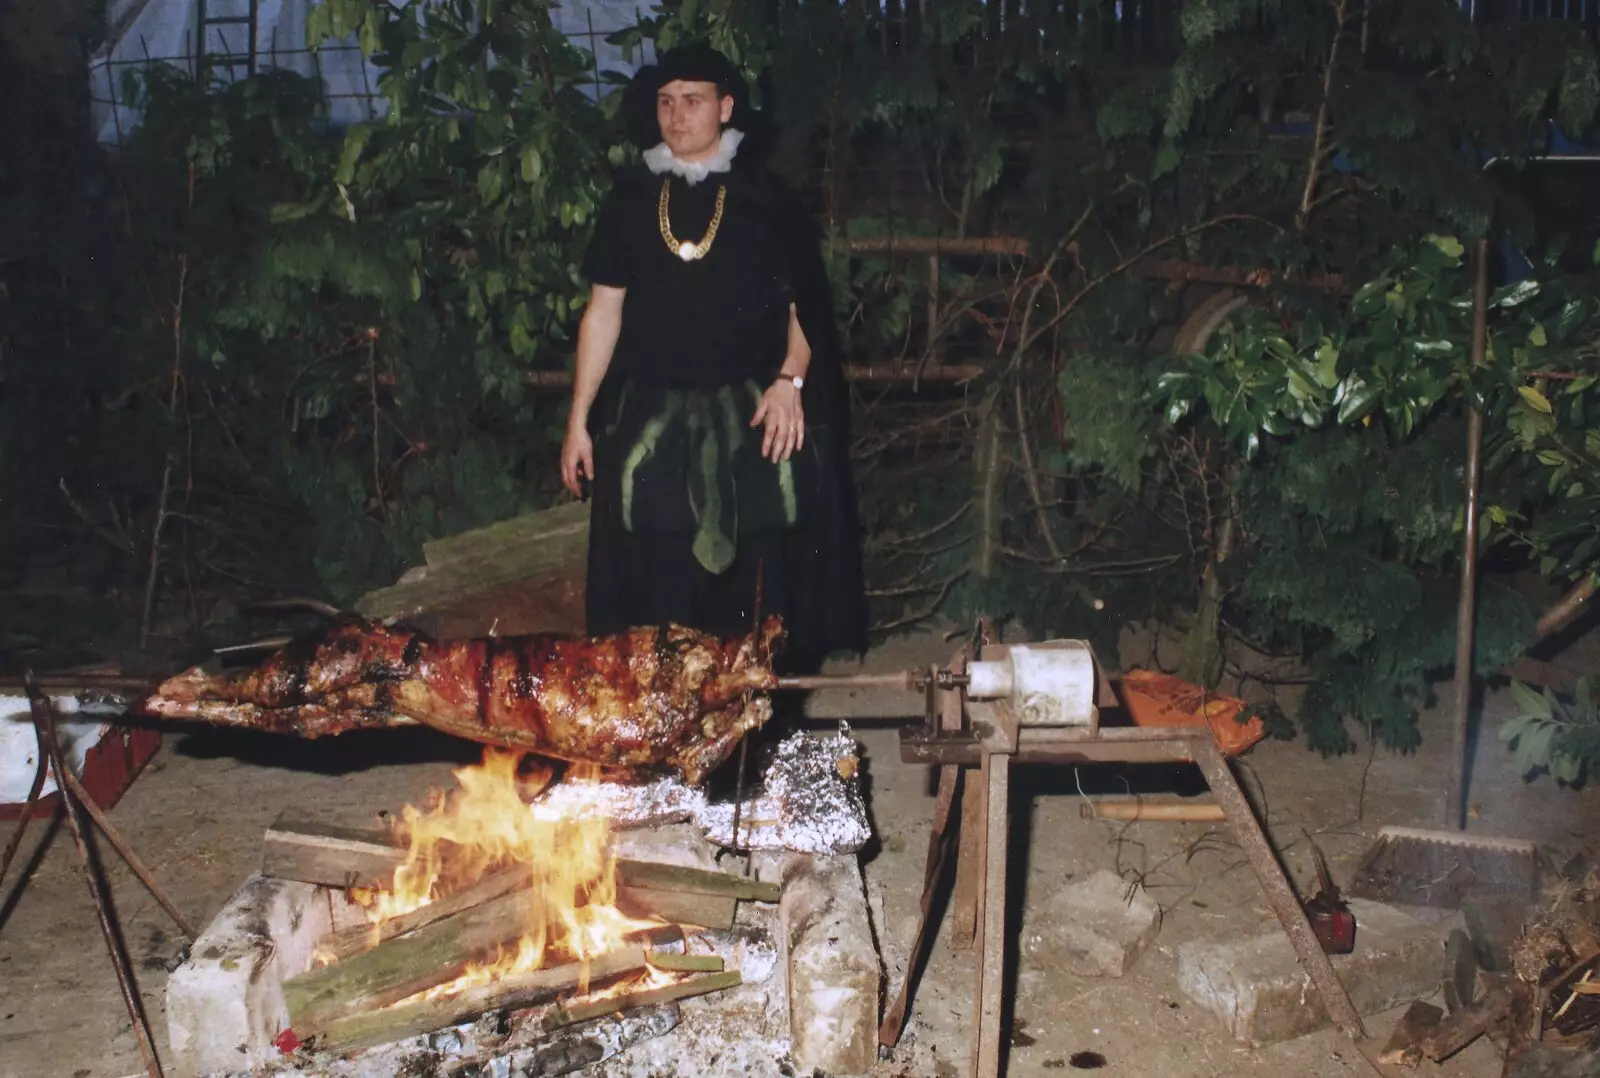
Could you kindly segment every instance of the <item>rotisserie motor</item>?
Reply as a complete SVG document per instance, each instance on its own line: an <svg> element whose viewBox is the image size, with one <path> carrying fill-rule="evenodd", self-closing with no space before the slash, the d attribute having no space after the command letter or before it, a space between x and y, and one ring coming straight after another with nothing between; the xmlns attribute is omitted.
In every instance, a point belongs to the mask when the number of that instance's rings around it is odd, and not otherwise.
<svg viewBox="0 0 1600 1078"><path fill-rule="evenodd" d="M771 702L763 694L777 685L769 660L784 634L779 618L768 617L758 633L726 640L678 626L644 627L609 636L589 638L552 635L436 641L417 633L350 619L295 641L252 668L218 675L193 668L165 681L137 707L144 715L190 719L312 738L358 729L419 723L471 741L608 767L664 767L678 769L688 783L698 784L729 755L742 736L770 718Z"/></svg>

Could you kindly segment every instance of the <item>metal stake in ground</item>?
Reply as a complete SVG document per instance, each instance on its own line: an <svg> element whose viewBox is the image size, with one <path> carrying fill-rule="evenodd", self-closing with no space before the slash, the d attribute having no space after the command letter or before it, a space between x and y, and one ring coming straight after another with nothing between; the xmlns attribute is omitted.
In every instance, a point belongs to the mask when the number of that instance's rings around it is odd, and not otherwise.
<svg viewBox="0 0 1600 1078"><path fill-rule="evenodd" d="M69 769L63 773L74 798L91 818L127 865L191 942L199 937L194 926L187 920L120 832L95 802L76 776Z"/></svg>
<svg viewBox="0 0 1600 1078"><path fill-rule="evenodd" d="M109 890L90 856L81 821L77 812L77 801L66 778L68 771L56 735L53 708L40 691L30 671L25 676L25 684L41 756L46 754L57 778L57 785L76 849L98 916L101 928L148 1073L153 1078L163 1078L163 1074L127 955L122 948L111 910Z"/></svg>
<svg viewBox="0 0 1600 1078"><path fill-rule="evenodd" d="M730 840L734 850L740 849L739 838L747 761L749 734L748 730L741 736L738 760ZM761 648L761 624L764 559L757 559L753 609L753 622L752 639L754 648ZM750 862L747 858L744 871L748 876L750 869ZM748 707L748 694L745 702Z"/></svg>

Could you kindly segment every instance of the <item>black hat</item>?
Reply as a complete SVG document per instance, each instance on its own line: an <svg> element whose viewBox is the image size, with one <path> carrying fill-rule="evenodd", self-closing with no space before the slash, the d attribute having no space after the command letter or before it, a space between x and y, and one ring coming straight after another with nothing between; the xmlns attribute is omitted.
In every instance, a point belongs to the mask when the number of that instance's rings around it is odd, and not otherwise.
<svg viewBox="0 0 1600 1078"><path fill-rule="evenodd" d="M704 43L690 43L660 54L657 64L642 66L630 81L624 92L623 111L628 137L640 147L648 149L661 141L656 116L656 97L661 88L674 81L712 82L718 86L721 93L735 98L735 107L731 126L745 129L748 125L748 86L738 69L724 54Z"/></svg>

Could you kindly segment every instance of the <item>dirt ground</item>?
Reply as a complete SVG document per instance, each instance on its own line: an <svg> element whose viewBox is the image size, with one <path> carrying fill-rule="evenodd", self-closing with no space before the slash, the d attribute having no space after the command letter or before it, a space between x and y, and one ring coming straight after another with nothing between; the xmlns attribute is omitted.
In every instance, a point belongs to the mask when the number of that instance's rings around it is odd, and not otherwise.
<svg viewBox="0 0 1600 1078"><path fill-rule="evenodd" d="M1020 897L1013 1033L1007 1074L1019 1078L1075 1070L1074 1053L1099 1053L1104 1074L1167 1078L1375 1076L1358 1049L1334 1030L1251 1051L1232 1043L1214 1017L1188 1005L1175 987L1176 949L1183 941L1275 924L1242 854L1219 826L1200 824L1095 822L1081 819L1079 789L1116 791L1125 779L1198 793L1197 781L1181 774L1154 776L1060 769L1019 771L1013 790L1015 880ZM257 864L262 830L285 808L358 826L450 782L449 769L474 760L475 750L423 732L357 735L316 744L205 730L175 734L111 815L194 921L206 923ZM143 1071L69 836L34 825L0 899L0 1076L115 1078ZM1312 877L1309 831L1341 879L1382 824L1438 825L1449 742L1442 712L1425 715L1423 749L1412 756L1377 751L1324 760L1297 743L1262 743L1240 762L1241 778L1264 813L1289 870L1302 884ZM865 866L891 992L898 988L916 920L932 800L928 770L899 763L892 727L866 719L905 709L889 696L836 696L808 707L819 723L841 715L857 718L878 841ZM1104 867L1143 881L1164 912L1157 943L1124 979L1090 979L1065 970L1050 947L1050 896L1063 885ZM1473 832L1533 838L1565 855L1600 838L1600 790L1565 790L1546 778L1527 785L1511 771L1507 749L1492 735L1508 706L1503 690L1487 694L1471 792ZM955 952L938 940L900 1052L877 1070L882 1078L964 1076L972 1026L971 954ZM160 1050L166 1050L165 982L179 945L172 924L109 850L111 886ZM943 658L952 647L930 632L891 641L868 656L865 669L889 670ZM1463 1078L1499 1076L1499 1060L1482 1040L1443 1066L1414 1072ZM1398 1013L1368 1019L1368 1030L1382 1042Z"/></svg>

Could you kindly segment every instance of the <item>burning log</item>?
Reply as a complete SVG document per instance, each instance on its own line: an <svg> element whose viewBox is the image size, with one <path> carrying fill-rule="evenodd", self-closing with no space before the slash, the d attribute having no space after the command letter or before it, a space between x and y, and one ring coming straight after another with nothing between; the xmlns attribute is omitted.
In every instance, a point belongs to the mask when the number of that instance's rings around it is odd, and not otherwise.
<svg viewBox="0 0 1600 1078"><path fill-rule="evenodd" d="M289 1003L291 1026L299 1036L314 1034L321 1049L336 1052L353 1051L466 1022L490 1011L525 1007L549 1001L564 993L584 990L645 969L648 955L645 946L631 945L605 953L588 962L574 962L509 976L438 998L393 1006L369 1006L354 998L321 1013L297 1011L295 1003ZM287 999L292 981L284 982Z"/></svg>
<svg viewBox="0 0 1600 1078"><path fill-rule="evenodd" d="M532 874L527 868L516 868L493 874L475 886L377 924L358 925L332 931L318 942L317 954L335 963L369 951L381 944L505 896L526 892L532 885ZM731 929L734 919L737 901L731 897L623 886L617 889L616 903L620 911L637 918L657 918L666 924L691 925L707 929Z"/></svg>
<svg viewBox="0 0 1600 1078"><path fill-rule="evenodd" d="M385 889L408 854L392 835L382 830L342 828L282 817L265 834L262 874L337 887L363 886ZM621 858L616 863L618 908L635 917L655 917L665 922L721 929L732 927L737 901L777 902L781 892L776 884L745 879L725 873ZM472 887L392 918L378 926L357 926L336 931L323 939L318 948L325 956L339 961L532 886L532 873L527 867L516 867L491 874Z"/></svg>
<svg viewBox="0 0 1600 1078"><path fill-rule="evenodd" d="M317 1049L335 1053L347 1053L467 1022L492 1011L515 1010L547 1003L569 993L589 991L654 966L664 970L678 963L702 968L722 961L714 956L668 956L637 945L630 945L605 953L586 963L575 962L514 975L437 998L356 1011L323 1022L298 1016L291 1006L291 1026L299 1036L314 1036ZM559 1002L536 1022L543 1035L601 1017L727 989L742 984L740 972L718 969L656 987L624 990Z"/></svg>
<svg viewBox="0 0 1600 1078"><path fill-rule="evenodd" d="M382 1008L460 977L469 966L506 948L513 948L528 929L528 895L514 892L467 909L384 942L363 953L284 981L284 995L292 1026L301 1037L323 1030L330 1021L366 1010Z"/></svg>
<svg viewBox="0 0 1600 1078"><path fill-rule="evenodd" d="M549 1021L552 1026L575 1024L642 1006L653 1005L703 995L736 987L742 983L740 971L713 972L655 988L643 989L635 992L559 1003Z"/></svg>
<svg viewBox="0 0 1600 1078"><path fill-rule="evenodd" d="M475 907L518 891L524 891L532 886L532 874L526 867L519 867L492 874L471 888L445 897L407 913L400 914L378 924L357 925L331 932L318 942L317 952L320 957L336 962L370 950L385 941L407 934Z"/></svg>

